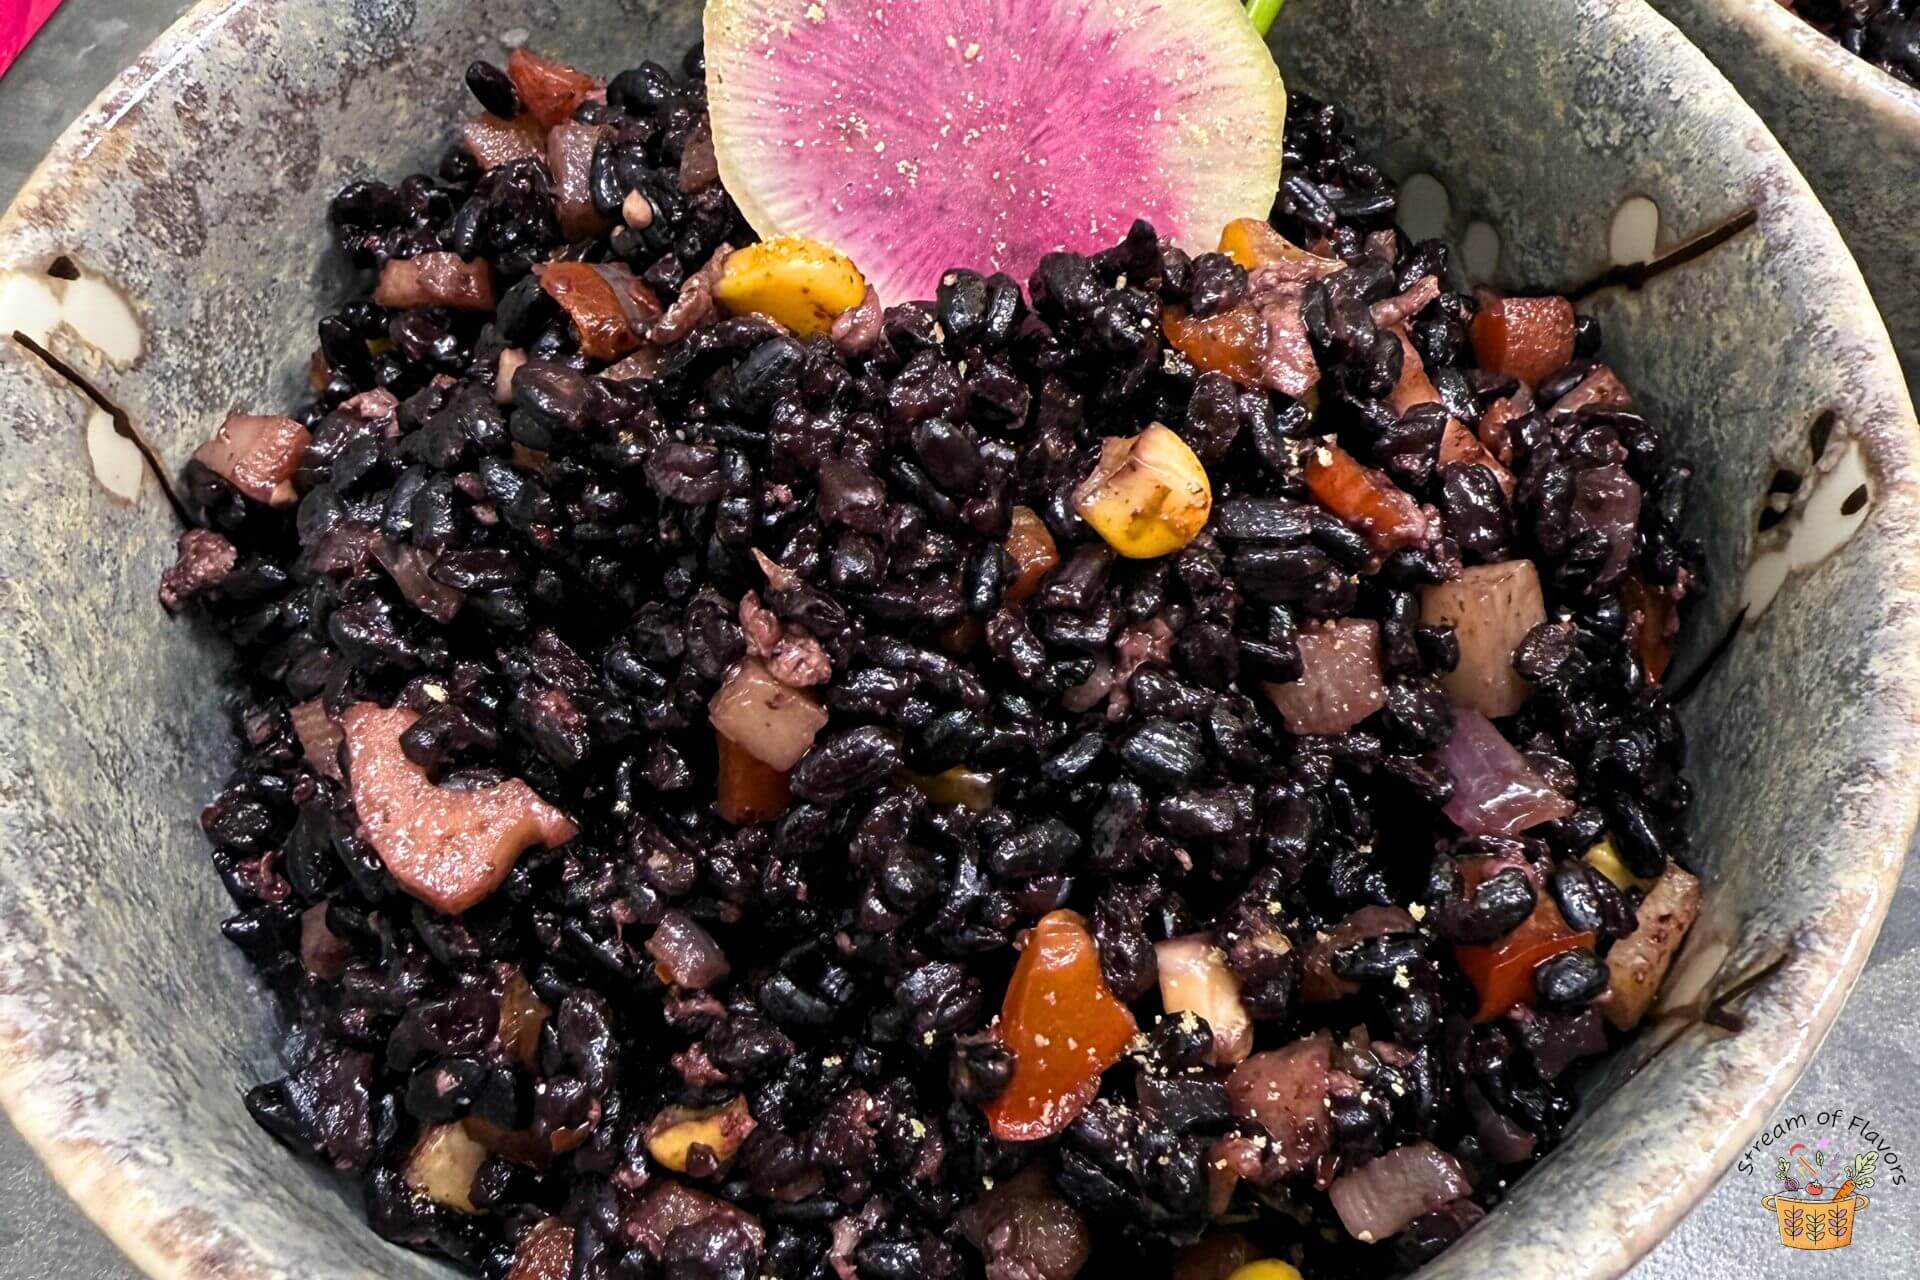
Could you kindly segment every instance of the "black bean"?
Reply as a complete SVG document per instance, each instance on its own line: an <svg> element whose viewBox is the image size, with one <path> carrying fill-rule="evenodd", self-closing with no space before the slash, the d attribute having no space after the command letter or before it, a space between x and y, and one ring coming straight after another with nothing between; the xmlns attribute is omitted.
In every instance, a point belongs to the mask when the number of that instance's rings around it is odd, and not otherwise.
<svg viewBox="0 0 1920 1280"><path fill-rule="evenodd" d="M1606 964L1590 951L1582 948L1563 952L1540 963L1533 971L1534 988L1541 1003L1546 1008L1572 1008L1589 1003L1607 989L1609 976Z"/></svg>

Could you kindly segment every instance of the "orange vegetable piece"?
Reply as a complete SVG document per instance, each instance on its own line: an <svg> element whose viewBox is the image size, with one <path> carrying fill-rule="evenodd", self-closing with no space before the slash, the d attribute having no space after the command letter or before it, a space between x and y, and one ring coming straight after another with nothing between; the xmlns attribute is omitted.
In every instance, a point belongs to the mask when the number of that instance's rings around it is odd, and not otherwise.
<svg viewBox="0 0 1920 1280"><path fill-rule="evenodd" d="M1473 1018L1477 1023L1492 1020L1517 1004L1532 1005L1535 995L1531 974L1538 964L1563 952L1595 946L1596 936L1592 931L1573 932L1531 869L1511 858L1464 859L1461 866L1463 882L1469 894L1485 879L1511 867L1520 867L1534 884L1538 896L1534 912L1500 941L1484 945L1455 945L1454 957L1480 994L1480 1005Z"/></svg>
<svg viewBox="0 0 1920 1280"><path fill-rule="evenodd" d="M603 85L595 78L557 61L517 47L510 55L506 71L524 105L540 125L550 128L569 119L580 104L599 91Z"/></svg>
<svg viewBox="0 0 1920 1280"><path fill-rule="evenodd" d="M718 766L716 809L722 818L737 825L748 825L766 821L784 812L790 803L791 795L788 772L766 764L716 730Z"/></svg>
<svg viewBox="0 0 1920 1280"><path fill-rule="evenodd" d="M1017 565L1017 577L1006 587L1005 598L1008 603L1019 603L1030 597L1038 587L1041 579L1061 561L1056 543L1048 527L1034 511L1024 505L1012 508L1010 527L1004 547Z"/></svg>
<svg viewBox="0 0 1920 1280"><path fill-rule="evenodd" d="M433 786L424 769L404 756L399 738L418 716L405 708L384 709L373 703L356 703L339 717L347 746L349 786L360 829L402 889L441 912L457 914L485 898L507 877L521 853L537 843L554 848L578 835L577 825L517 777L490 787L461 791Z"/></svg>
<svg viewBox="0 0 1920 1280"><path fill-rule="evenodd" d="M1495 298L1485 302L1471 324L1471 341L1479 365L1536 385L1556 372L1574 358L1575 316L1571 302L1560 296Z"/></svg>
<svg viewBox="0 0 1920 1280"><path fill-rule="evenodd" d="M515 1253L513 1264L505 1280L567 1280L572 1270L575 1227L562 1219L550 1217L539 1221L522 1240Z"/></svg>
<svg viewBox="0 0 1920 1280"><path fill-rule="evenodd" d="M1178 306L1166 306L1163 315L1163 329L1169 341L1199 369L1223 374L1241 385L1254 386L1260 383L1260 358L1267 341L1266 323L1254 307L1244 304L1204 318L1193 317Z"/></svg>
<svg viewBox="0 0 1920 1280"><path fill-rule="evenodd" d="M1636 572L1629 572L1622 584L1622 602L1631 620L1633 644L1638 659L1650 678L1657 683L1664 675L1672 657L1672 639L1677 627L1673 600L1663 592L1649 588Z"/></svg>
<svg viewBox="0 0 1920 1280"><path fill-rule="evenodd" d="M538 265L533 269L542 289L565 309L578 334L582 353L594 359L612 360L638 348L643 341L637 323L659 316L662 309L650 288L623 265L597 265L569 260Z"/></svg>
<svg viewBox="0 0 1920 1280"><path fill-rule="evenodd" d="M1308 457L1303 471L1309 491L1318 503L1360 532L1377 552L1386 553L1424 542L1428 535L1427 520L1413 499L1382 473L1363 466L1331 441L1316 448Z"/></svg>
<svg viewBox="0 0 1920 1280"><path fill-rule="evenodd" d="M1005 1092L982 1107L994 1135L1005 1141L1034 1141L1054 1135L1071 1123L1098 1090L1101 1074L1119 1058L1138 1029L1130 1011L1109 992L1102 978L1096 944L1083 918L1069 910L1056 910L1039 920L1013 970L999 1022L999 1033L1016 1060L1012 1078Z"/></svg>
<svg viewBox="0 0 1920 1280"><path fill-rule="evenodd" d="M1264 219L1242 218L1231 222L1223 229L1218 251L1226 254L1242 267L1250 272L1264 266L1283 264L1293 267L1299 278L1306 279L1333 273L1343 269L1345 263L1312 253L1290 242Z"/></svg>
<svg viewBox="0 0 1920 1280"><path fill-rule="evenodd" d="M464 122L461 132L462 142L483 172L520 159L542 157L546 155L546 140L541 125L529 116L523 115L506 120L485 112Z"/></svg>
<svg viewBox="0 0 1920 1280"><path fill-rule="evenodd" d="M1486 448L1478 437L1456 418L1449 417L1445 425L1439 451L1439 465L1443 468L1457 464L1480 465L1488 469L1507 496L1511 498L1515 482L1512 473Z"/></svg>

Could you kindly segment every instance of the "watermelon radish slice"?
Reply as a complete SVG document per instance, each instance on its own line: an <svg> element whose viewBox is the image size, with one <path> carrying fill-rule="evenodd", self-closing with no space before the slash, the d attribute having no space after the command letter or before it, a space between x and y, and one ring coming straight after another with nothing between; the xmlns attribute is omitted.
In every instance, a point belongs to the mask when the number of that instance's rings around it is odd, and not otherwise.
<svg viewBox="0 0 1920 1280"><path fill-rule="evenodd" d="M887 303L933 297L942 273L958 265L1028 278L1044 254L1056 250L1095 251L1118 242L1138 217L1193 253L1213 249L1226 222L1269 214L1280 177L1286 93L1271 54L1236 0L709 0L705 13L707 80L720 176L754 229L764 237L788 233L826 241L851 256Z"/></svg>

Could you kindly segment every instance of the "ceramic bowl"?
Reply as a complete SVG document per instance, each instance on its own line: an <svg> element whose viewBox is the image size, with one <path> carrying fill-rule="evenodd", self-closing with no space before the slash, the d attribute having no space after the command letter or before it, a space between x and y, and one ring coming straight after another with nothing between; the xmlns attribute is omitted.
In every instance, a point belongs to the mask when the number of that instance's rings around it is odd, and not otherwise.
<svg viewBox="0 0 1920 1280"><path fill-rule="evenodd" d="M304 376L317 318L345 287L322 226L327 195L350 176L403 173L433 157L461 111L459 69L532 34L549 52L600 70L678 51L698 27L693 0L207 0L141 58L60 141L0 226L0 329L22 330L99 391L96 402L18 341L0 351L0 832L0 1101L57 1178L141 1268L169 1280L440 1276L442 1267L379 1242L340 1181L291 1157L247 1119L242 1086L277 1074L272 1007L215 927L227 910L193 818L225 772L224 653L204 629L163 615L153 595L176 530L122 429L175 469L229 409L289 404ZM1785 1092L1825 1032L1871 944L1916 816L1909 780L1920 766L1920 473L1914 417L1882 325L1831 223L1760 122L1694 49L1644 5L1609 0L1293 0L1274 36L1293 83L1347 102L1383 164L1424 193L1417 216L1467 238L1478 272L1495 283L1582 287L1636 393L1698 465L1694 529L1706 545L1712 586L1678 658L1699 794L1694 835L1707 903L1662 1012L1631 1048L1590 1080L1590 1105L1569 1141L1428 1274L1449 1277L1615 1275L1694 1203ZM1613 248L1662 250L1718 228L1657 271L1617 266ZM1782 470L1805 478L1794 497L1760 523Z"/></svg>
<svg viewBox="0 0 1920 1280"><path fill-rule="evenodd" d="M1653 0L1717 65L1765 121L1825 203L1857 259L1879 305L1912 385L1920 385L1920 221L1914 215L1920 187L1920 91L1848 52L1774 0Z"/></svg>

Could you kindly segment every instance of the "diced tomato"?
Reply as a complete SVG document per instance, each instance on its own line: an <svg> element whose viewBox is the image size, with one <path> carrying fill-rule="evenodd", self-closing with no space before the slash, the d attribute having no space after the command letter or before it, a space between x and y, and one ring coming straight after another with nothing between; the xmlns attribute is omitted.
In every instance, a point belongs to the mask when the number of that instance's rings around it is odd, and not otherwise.
<svg viewBox="0 0 1920 1280"><path fill-rule="evenodd" d="M725 735L716 732L718 763L716 808L722 818L737 825L748 825L769 820L784 812L790 803L791 795L788 772L763 763Z"/></svg>
<svg viewBox="0 0 1920 1280"><path fill-rule="evenodd" d="M1455 945L1454 958L1476 987L1481 999L1473 1021L1484 1022L1499 1016L1517 1004L1532 1005L1535 993L1531 974L1540 962L1567 951L1593 948L1597 937L1592 931L1573 932L1530 865L1521 860L1505 858L1465 858L1460 867L1466 892L1471 893L1481 881L1509 868L1519 867L1533 883L1538 896L1534 912L1497 943L1482 945Z"/></svg>
<svg viewBox="0 0 1920 1280"><path fill-rule="evenodd" d="M1672 638L1677 628L1674 603L1666 593L1649 588L1636 572L1630 572L1621 583L1622 602L1629 616L1635 653L1650 679L1657 683L1664 675L1672 657Z"/></svg>
<svg viewBox="0 0 1920 1280"><path fill-rule="evenodd" d="M557 261L534 267L542 289L565 309L578 335L582 353L594 359L613 360L641 346L643 326L661 314L661 307L649 287L622 264L591 264L574 261Z"/></svg>
<svg viewBox="0 0 1920 1280"><path fill-rule="evenodd" d="M1514 487L1514 477L1482 443L1478 438L1457 419L1449 417L1444 427L1439 454L1439 463L1442 468L1458 464L1485 466L1491 473L1509 499Z"/></svg>
<svg viewBox="0 0 1920 1280"><path fill-rule="evenodd" d="M557 61L543 57L524 48L516 48L510 55L506 71L524 105L540 125L550 128L568 120L579 105L603 87L597 79Z"/></svg>
<svg viewBox="0 0 1920 1280"><path fill-rule="evenodd" d="M1060 560L1056 543L1048 527L1032 509L1018 505L1011 511L1011 523L1004 547L1017 565L1018 575L1005 591L1005 599L1010 603L1019 603L1030 597L1038 587L1041 580Z"/></svg>
<svg viewBox="0 0 1920 1280"><path fill-rule="evenodd" d="M1398 382L1388 398L1388 404L1396 413L1403 414L1417 405L1440 402L1439 393L1424 371L1424 364L1417 350L1412 343L1405 324L1392 326L1391 331L1401 344L1403 355L1402 371Z"/></svg>
<svg viewBox="0 0 1920 1280"><path fill-rule="evenodd" d="M1223 374L1241 385L1257 386L1261 379L1260 357L1266 343L1266 325L1257 308L1244 304L1203 318L1193 317L1183 308L1169 305L1163 313L1163 328L1169 341L1199 369Z"/></svg>
<svg viewBox="0 0 1920 1280"><path fill-rule="evenodd" d="M1308 457L1304 468L1307 487L1318 503L1363 534L1375 550L1384 554L1427 541L1428 522L1412 498L1381 473L1363 466L1338 446L1329 442L1316 448Z"/></svg>
<svg viewBox="0 0 1920 1280"><path fill-rule="evenodd" d="M1471 339L1479 365L1536 385L1562 368L1574 357L1575 316L1572 304L1562 296L1494 298L1485 302L1471 324Z"/></svg>
<svg viewBox="0 0 1920 1280"><path fill-rule="evenodd" d="M1052 1136L1070 1124L1098 1090L1101 1074L1119 1058L1138 1029L1131 1014L1108 990L1101 974L1096 942L1083 919L1071 910L1056 910L1037 922L1011 976L998 1026L1000 1035L1015 1059L1014 1074L1005 1092L982 1107L995 1136L1006 1141L1033 1141Z"/></svg>
<svg viewBox="0 0 1920 1280"><path fill-rule="evenodd" d="M545 155L546 143L541 125L529 116L517 116L509 121L485 112L466 121L461 132L463 144L483 172L518 160Z"/></svg>
<svg viewBox="0 0 1920 1280"><path fill-rule="evenodd" d="M507 1280L566 1280L572 1272L575 1227L562 1219L550 1217L535 1224L518 1246Z"/></svg>

